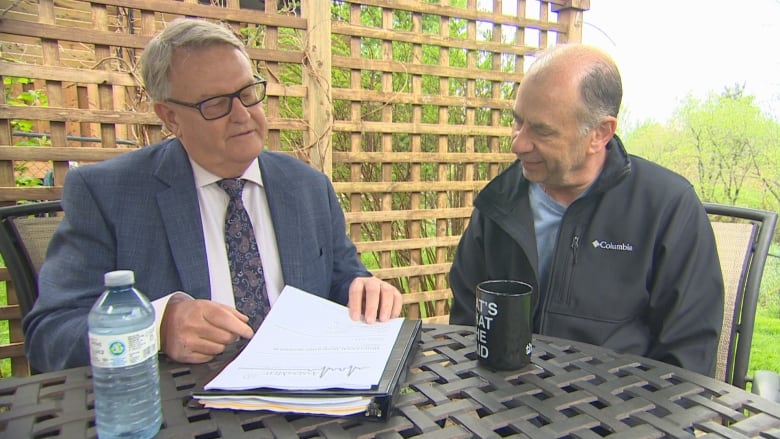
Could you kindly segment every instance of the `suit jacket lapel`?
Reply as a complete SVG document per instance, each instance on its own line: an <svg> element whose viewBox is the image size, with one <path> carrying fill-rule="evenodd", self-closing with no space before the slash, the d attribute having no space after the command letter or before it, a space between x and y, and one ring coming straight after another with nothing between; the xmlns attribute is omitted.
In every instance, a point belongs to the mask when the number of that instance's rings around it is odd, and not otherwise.
<svg viewBox="0 0 780 439"><path fill-rule="evenodd" d="M302 220L307 213L304 206L296 200L295 194L298 190L298 180L292 176L286 175L289 171L279 165L267 151L259 155L259 163L267 200L273 224L283 275L284 283L288 285L299 285L303 283L304 273L301 265L297 262L301 260L301 251L304 245L301 239Z"/></svg>
<svg viewBox="0 0 780 439"><path fill-rule="evenodd" d="M166 151L155 172L155 176L168 185L167 189L161 191L155 196L163 219L163 223L176 268L184 291L197 298L210 299L210 281L203 234L196 189L190 163L185 151L179 140L175 139L166 146Z"/></svg>

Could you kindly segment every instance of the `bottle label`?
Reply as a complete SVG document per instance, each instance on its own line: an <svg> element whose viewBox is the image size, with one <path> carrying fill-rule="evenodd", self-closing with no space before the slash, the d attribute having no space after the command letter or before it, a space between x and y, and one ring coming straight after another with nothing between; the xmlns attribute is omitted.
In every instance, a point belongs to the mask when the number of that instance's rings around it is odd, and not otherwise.
<svg viewBox="0 0 780 439"><path fill-rule="evenodd" d="M157 343L154 325L150 325L149 327L136 332L114 335L104 335L89 333L91 360L91 366L109 368L131 366L142 362L157 354Z"/></svg>

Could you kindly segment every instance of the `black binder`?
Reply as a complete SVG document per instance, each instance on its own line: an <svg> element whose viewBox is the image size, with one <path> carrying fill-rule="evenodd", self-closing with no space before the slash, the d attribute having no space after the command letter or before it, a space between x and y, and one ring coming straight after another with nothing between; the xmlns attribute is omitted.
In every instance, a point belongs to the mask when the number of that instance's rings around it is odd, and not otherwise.
<svg viewBox="0 0 780 439"><path fill-rule="evenodd" d="M367 397L371 399L365 412L358 414L346 415L352 417L358 417L375 420L383 420L387 418L392 409L400 388L400 383L404 380L412 358L419 343L421 324L421 320L404 320L378 385L374 386L370 389L341 389L337 388L310 390L292 390L268 388L261 388L237 391L215 390L206 390L202 387L220 372L222 368L209 375L191 394L194 399L204 396L263 396L290 397L303 397L307 398L353 396Z"/></svg>

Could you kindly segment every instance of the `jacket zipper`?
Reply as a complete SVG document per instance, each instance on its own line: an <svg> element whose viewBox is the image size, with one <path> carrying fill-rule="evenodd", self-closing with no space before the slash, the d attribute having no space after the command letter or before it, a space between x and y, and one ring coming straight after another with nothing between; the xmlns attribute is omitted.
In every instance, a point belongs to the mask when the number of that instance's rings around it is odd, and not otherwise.
<svg viewBox="0 0 780 439"><path fill-rule="evenodd" d="M562 286L563 296L563 302L567 305L570 303L572 294L571 278L572 278L575 264L576 266L579 247L579 227L575 227L570 245L571 255L570 263L564 266L565 271L565 282Z"/></svg>
<svg viewBox="0 0 780 439"><path fill-rule="evenodd" d="M552 279L557 273L562 271L564 279L559 285L559 292L555 295L561 299L564 303L568 304L570 300L571 292L570 282L574 266L577 261L577 256L579 248L579 227L575 227L573 236L569 246L571 253L571 257L566 259L562 264L556 266L556 257L553 258L553 266L550 271L548 279L548 290L552 283ZM547 310L553 295L549 289L544 295L543 302L541 305L539 325L540 331L544 332L547 318ZM556 255L561 251L559 250Z"/></svg>
<svg viewBox="0 0 780 439"><path fill-rule="evenodd" d="M577 257L579 246L579 237L576 231L575 230L575 234L573 238L570 246L573 254L573 261L572 265L576 265L577 261Z"/></svg>

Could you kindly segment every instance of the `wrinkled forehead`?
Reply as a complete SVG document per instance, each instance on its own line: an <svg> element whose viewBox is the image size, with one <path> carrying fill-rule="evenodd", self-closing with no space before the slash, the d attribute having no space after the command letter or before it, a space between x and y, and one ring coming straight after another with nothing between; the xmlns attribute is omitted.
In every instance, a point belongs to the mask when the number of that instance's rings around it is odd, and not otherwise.
<svg viewBox="0 0 780 439"><path fill-rule="evenodd" d="M577 79L563 74L542 74L528 75L523 78L518 88L514 108L515 113L524 118L542 113L555 115L557 117L563 117L576 115L576 110L581 102Z"/></svg>

